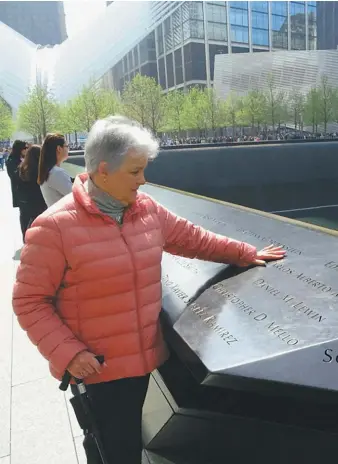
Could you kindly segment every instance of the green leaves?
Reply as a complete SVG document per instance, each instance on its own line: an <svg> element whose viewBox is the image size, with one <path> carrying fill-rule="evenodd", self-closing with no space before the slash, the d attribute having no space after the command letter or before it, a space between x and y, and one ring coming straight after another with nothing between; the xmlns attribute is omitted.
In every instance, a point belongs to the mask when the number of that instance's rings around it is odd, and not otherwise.
<svg viewBox="0 0 338 464"><path fill-rule="evenodd" d="M183 131L194 130L202 134L207 130L215 135L218 128L231 127L234 137L239 127L251 127L251 135L259 134L262 127L276 129L283 123L301 130L305 126L311 126L314 133L318 132L318 128L323 128L325 133L330 122L338 122L338 89L331 86L327 77L323 76L319 84L304 95L299 89L291 89L287 92L276 85L272 75L268 76L266 90L250 89L246 95L229 94L225 100L221 100L213 89L202 88L198 86L191 87L188 91L181 89L164 94L155 79L138 74L126 85L121 97L114 91L101 88L92 82L83 88L79 94L65 104L59 105L46 87L37 85L30 90L26 101L19 107L17 126L40 140L50 131L59 131L65 134L88 132L96 120L113 114L123 114L136 120L156 134L160 132L174 133L180 135ZM0 99L0 138L8 138L13 131L10 109Z"/></svg>
<svg viewBox="0 0 338 464"><path fill-rule="evenodd" d="M59 106L46 86L39 84L37 84L29 91L28 96L25 102L21 104L18 110L18 114L17 123L18 129L22 130L32 135L41 141L43 137L45 137L48 132L54 130L59 116Z"/></svg>
<svg viewBox="0 0 338 464"><path fill-rule="evenodd" d="M155 135L160 129L164 121L165 102L162 92L162 88L156 83L155 79L137 74L132 81L128 83L122 95L122 101L124 114L129 117L136 120L144 126L152 130Z"/></svg>
<svg viewBox="0 0 338 464"><path fill-rule="evenodd" d="M11 111L9 107L4 100L0 97L0 140L5 140L10 138L13 133L15 129L15 126L13 120Z"/></svg>

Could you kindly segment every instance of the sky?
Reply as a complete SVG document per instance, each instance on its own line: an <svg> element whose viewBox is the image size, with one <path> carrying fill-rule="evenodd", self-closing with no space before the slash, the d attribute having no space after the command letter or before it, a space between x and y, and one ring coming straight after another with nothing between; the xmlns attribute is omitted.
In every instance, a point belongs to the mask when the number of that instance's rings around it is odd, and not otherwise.
<svg viewBox="0 0 338 464"><path fill-rule="evenodd" d="M98 15L102 13L106 7L106 2L102 0L64 0L64 7L66 18L66 22L68 37L72 37L82 30L86 25L94 20Z"/></svg>

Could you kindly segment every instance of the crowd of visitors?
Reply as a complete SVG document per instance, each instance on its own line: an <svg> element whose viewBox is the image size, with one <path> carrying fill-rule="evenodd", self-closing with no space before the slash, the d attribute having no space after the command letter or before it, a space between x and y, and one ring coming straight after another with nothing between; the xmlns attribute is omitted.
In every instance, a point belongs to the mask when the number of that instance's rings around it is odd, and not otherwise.
<svg viewBox="0 0 338 464"><path fill-rule="evenodd" d="M20 209L20 222L23 239L25 241L25 234L28 228L37 217L50 206L72 190L72 180L65 170L60 167L61 163L68 157L68 145L63 135L57 134L49 134L45 139L42 146L29 144L21 140L16 140L13 144L12 148L5 161L11 184L13 207Z"/></svg>
<svg viewBox="0 0 338 464"><path fill-rule="evenodd" d="M209 144L216 143L242 143L249 142L272 141L301 140L326 139L338 139L338 133L330 133L326 134L322 133L310 133L302 131L287 130L283 129L275 132L270 130L262 132L260 132L255 136L237 133L237 134L233 136L229 135L225 136L209 137L208 136L202 137L162 137L159 144L163 147L169 146L190 145L201 144L205 143Z"/></svg>

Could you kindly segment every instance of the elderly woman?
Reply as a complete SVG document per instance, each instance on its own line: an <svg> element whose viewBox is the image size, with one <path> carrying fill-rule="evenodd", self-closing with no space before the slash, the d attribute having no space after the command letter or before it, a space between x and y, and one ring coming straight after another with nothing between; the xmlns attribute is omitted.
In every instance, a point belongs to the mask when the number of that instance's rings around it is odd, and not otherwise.
<svg viewBox="0 0 338 464"><path fill-rule="evenodd" d="M98 422L108 462L112 464L140 464L142 447L141 436L141 415L150 373L164 362L167 356L159 322L161 306L161 260L163 251L184 256L239 265L264 265L266 259L278 259L284 257L284 251L276 247L268 247L259 252L251 245L209 232L173 214L139 189L145 182L144 172L148 162L158 154L158 143L149 132L135 123L120 117L111 117L95 123L88 137L85 152L87 173L77 176L71 193L62 199L37 218L26 234L26 244L21 254L21 264L18 270L13 299L14 310L21 326L49 363L53 376L60 380L67 369L75 377L85 379ZM100 366L95 355L104 355L105 364Z"/></svg>

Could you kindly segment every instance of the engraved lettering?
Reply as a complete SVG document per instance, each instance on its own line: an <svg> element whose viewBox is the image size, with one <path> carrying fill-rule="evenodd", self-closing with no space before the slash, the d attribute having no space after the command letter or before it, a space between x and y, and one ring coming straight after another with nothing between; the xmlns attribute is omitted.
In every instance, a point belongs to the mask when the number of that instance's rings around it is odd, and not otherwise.
<svg viewBox="0 0 338 464"><path fill-rule="evenodd" d="M259 234L253 231L248 230L241 227L237 229L237 231L249 236L254 237L263 242L273 244L276 246L280 246L290 253L301 255L302 251L300 250L280 242L270 237L266 237Z"/></svg>
<svg viewBox="0 0 338 464"><path fill-rule="evenodd" d="M266 326L269 331L278 338L284 341L287 345L294 346L298 344L299 340L295 338L292 338L290 334L289 333L274 322L272 322Z"/></svg>
<svg viewBox="0 0 338 464"><path fill-rule="evenodd" d="M331 349L326 349L324 352L324 356L325 356L322 361L326 363L329 363L333 361L334 360L337 364L338 362L338 355L331 355L332 352L333 354L333 350Z"/></svg>
<svg viewBox="0 0 338 464"><path fill-rule="evenodd" d="M240 341L232 335L228 330L216 323L217 319L215 315L210 315L209 311L212 309L207 306L200 307L197 303L192 303L189 307L204 323L218 335L229 345L233 343Z"/></svg>
<svg viewBox="0 0 338 464"><path fill-rule="evenodd" d="M338 271L338 263L334 262L335 261L331 261L327 263L326 262L325 267L326 267L330 269Z"/></svg>
<svg viewBox="0 0 338 464"><path fill-rule="evenodd" d="M259 321L265 320L268 317L266 313L261 313L254 317L254 320Z"/></svg>
<svg viewBox="0 0 338 464"><path fill-rule="evenodd" d="M189 302L189 298L187 294L174 282L169 279L168 276L165 276L162 280L163 284L167 287L180 299L185 303L187 303Z"/></svg>
<svg viewBox="0 0 338 464"><path fill-rule="evenodd" d="M282 296L280 291L270 285L263 279L258 279L252 283L253 285L266 291L273 296L280 298L292 308L299 312L301 312L310 318L319 322L322 322L327 319L318 312L310 308L306 305L305 305L303 301L293 301L296 299L290 295L286 295Z"/></svg>

